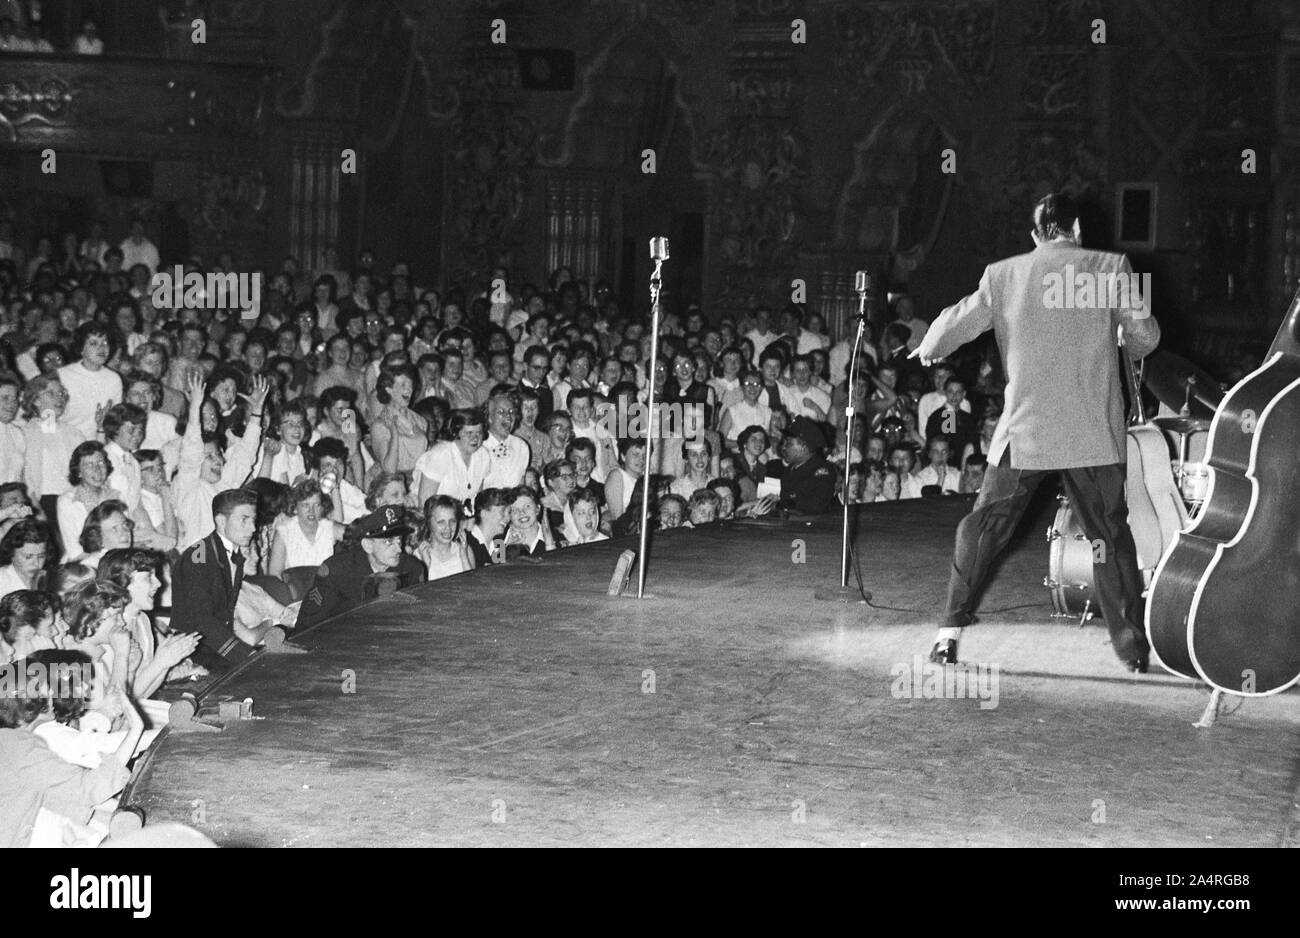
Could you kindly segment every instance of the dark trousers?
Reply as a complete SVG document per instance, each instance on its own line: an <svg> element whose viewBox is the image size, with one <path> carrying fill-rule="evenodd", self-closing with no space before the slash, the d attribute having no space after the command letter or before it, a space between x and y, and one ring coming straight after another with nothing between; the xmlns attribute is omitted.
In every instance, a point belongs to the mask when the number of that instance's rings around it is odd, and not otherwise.
<svg viewBox="0 0 1300 938"><path fill-rule="evenodd" d="M1125 494L1126 469L1122 463L1102 466L1061 470L1070 502L1088 539L1094 544L1094 593L1109 630L1115 652L1122 661L1147 658L1149 648L1143 627L1142 578L1138 567L1135 544L1129 525ZM944 622L947 627L963 627L969 624L992 563L1006 547L1034 492L1050 470L1011 469L1005 457L1001 466L989 466L973 509L958 526Z"/></svg>

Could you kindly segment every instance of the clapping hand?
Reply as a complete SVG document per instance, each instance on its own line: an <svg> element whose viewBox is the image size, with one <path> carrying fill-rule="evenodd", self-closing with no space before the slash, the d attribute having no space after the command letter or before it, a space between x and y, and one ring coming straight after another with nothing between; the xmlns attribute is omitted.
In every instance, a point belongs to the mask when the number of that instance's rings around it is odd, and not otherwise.
<svg viewBox="0 0 1300 938"><path fill-rule="evenodd" d="M155 654L169 669L189 657L198 646L200 639L199 633L170 633L159 641Z"/></svg>

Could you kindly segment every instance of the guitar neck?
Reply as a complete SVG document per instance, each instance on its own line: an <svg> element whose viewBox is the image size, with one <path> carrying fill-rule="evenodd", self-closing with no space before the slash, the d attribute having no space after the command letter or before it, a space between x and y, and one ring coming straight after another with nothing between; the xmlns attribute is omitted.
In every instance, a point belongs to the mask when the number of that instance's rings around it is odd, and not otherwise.
<svg viewBox="0 0 1300 938"><path fill-rule="evenodd" d="M1300 356L1300 289L1298 289L1290 304L1289 308L1281 326L1269 350L1269 359L1278 352L1290 356Z"/></svg>

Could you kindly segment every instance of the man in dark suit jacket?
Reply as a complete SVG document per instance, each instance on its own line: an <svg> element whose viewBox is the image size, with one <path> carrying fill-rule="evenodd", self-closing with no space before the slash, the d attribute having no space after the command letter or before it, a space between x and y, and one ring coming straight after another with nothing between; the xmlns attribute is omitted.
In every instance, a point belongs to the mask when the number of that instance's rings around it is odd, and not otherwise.
<svg viewBox="0 0 1300 938"><path fill-rule="evenodd" d="M976 502L958 528L944 622L931 653L931 662L955 664L960 629L971 623L975 604L994 561L1006 546L1037 487L1048 472L1061 471L1071 504L1094 550L1094 588L1117 656L1130 670L1145 672L1150 651L1143 624L1142 581L1125 501L1127 445L1116 343L1117 330L1122 334L1126 354L1139 359L1156 348L1161 332L1140 292L1128 289L1133 270L1124 255L1081 248L1078 204L1070 196L1058 192L1040 199L1033 212L1035 250L986 267L977 291L940 313L914 354L924 365L945 357L992 328L1008 375L1004 408L990 445L986 475Z"/></svg>
<svg viewBox="0 0 1300 938"><path fill-rule="evenodd" d="M199 632L203 637L192 658L213 673L227 669L231 663L246 658L263 639L270 624L249 630L235 617L235 609L243 579L244 554L255 531L257 499L256 493L245 488L220 492L212 501L215 531L184 550L173 568L172 581L173 601L171 627L173 632Z"/></svg>
<svg viewBox="0 0 1300 938"><path fill-rule="evenodd" d="M299 628L313 625L381 596L425 582L427 574L425 565L403 550L403 540L413 530L405 524L403 509L399 506L383 506L355 523L362 540L358 546L338 552L321 564L300 609L297 621Z"/></svg>

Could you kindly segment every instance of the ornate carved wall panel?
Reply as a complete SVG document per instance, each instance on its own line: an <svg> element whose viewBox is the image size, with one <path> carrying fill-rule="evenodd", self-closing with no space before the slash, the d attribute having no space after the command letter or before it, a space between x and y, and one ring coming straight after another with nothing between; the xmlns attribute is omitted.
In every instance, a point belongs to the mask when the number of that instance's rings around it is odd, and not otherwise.
<svg viewBox="0 0 1300 938"><path fill-rule="evenodd" d="M231 65L165 62L159 60L52 56L17 56L6 59L0 85L0 141L26 148L62 148L70 151L147 158L255 150L265 126L265 99L270 75L263 69Z"/></svg>
<svg viewBox="0 0 1300 938"><path fill-rule="evenodd" d="M727 76L727 114L724 128L714 131L699 147L699 162L709 168L711 200L707 227L713 262L709 308L717 314L735 314L761 304L772 304L789 295L789 284L797 267L801 239L799 224L803 185L807 175L807 145L793 104L803 87L803 65L798 47L791 42L790 17L781 4L737 3L734 10Z"/></svg>

